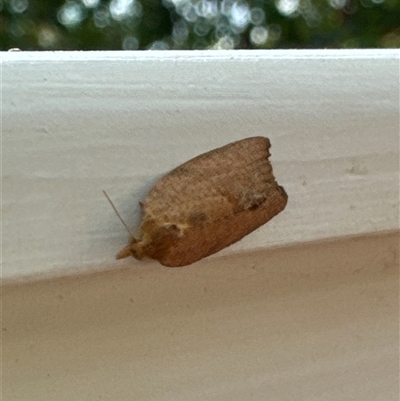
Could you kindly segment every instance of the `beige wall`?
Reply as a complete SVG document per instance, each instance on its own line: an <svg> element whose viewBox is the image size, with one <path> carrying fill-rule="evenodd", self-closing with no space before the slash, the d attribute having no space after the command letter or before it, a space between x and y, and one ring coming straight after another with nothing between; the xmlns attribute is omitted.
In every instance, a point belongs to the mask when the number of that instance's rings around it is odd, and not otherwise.
<svg viewBox="0 0 400 401"><path fill-rule="evenodd" d="M145 263L126 269L3 287L3 401L137 400L162 401L214 400L219 401L267 400L326 401L350 400L371 401L397 401L399 396L398 367L399 288L398 259L399 235L393 233L244 254L236 257L206 259L191 267L175 269L164 268L154 263Z"/></svg>

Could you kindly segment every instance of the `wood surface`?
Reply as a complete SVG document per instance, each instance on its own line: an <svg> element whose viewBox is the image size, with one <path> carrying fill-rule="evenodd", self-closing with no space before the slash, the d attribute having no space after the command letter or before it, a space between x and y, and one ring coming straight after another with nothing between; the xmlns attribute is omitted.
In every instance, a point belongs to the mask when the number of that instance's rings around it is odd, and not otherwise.
<svg viewBox="0 0 400 401"><path fill-rule="evenodd" d="M141 263L132 259L115 262L114 255L130 239L101 192L106 190L131 228L138 227L140 219L139 203L157 180L179 164L206 151L249 136L267 136L272 142L271 155L276 179L290 195L290 202L284 212L242 240L211 257L234 255L247 251L340 237L398 229L399 189L399 53L394 50L256 51L198 52L2 52L2 176L3 280L23 280L30 278L50 277L129 266L135 268Z"/></svg>

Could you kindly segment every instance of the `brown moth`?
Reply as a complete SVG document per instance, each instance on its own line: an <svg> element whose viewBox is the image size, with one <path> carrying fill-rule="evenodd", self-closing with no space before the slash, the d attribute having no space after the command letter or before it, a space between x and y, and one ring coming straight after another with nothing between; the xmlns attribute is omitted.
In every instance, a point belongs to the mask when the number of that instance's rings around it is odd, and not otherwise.
<svg viewBox="0 0 400 401"><path fill-rule="evenodd" d="M140 228L140 239L132 238L129 244L117 254L117 259L132 256L139 260L145 257L157 260L165 266L174 267L189 265L232 244L267 222L285 208L288 197L283 187L279 186L275 180L269 158L270 140L264 137L251 137L224 146L198 156L177 167L159 180L149 192L142 205L142 220Z"/></svg>

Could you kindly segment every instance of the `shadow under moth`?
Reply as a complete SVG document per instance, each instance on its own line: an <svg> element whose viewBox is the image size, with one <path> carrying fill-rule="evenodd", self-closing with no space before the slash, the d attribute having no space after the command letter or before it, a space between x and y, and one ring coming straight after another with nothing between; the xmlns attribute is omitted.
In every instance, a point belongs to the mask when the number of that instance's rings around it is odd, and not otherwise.
<svg viewBox="0 0 400 401"><path fill-rule="evenodd" d="M142 215L139 240L132 236L130 243L117 254L117 259L132 256L139 260L145 257L157 260L162 264L169 267L177 267L191 264L232 244L266 223L285 208L288 197L283 187L278 185L275 179L269 159L270 140L264 137L250 137L224 146L200 155L182 164L163 177L154 185L141 205Z"/></svg>

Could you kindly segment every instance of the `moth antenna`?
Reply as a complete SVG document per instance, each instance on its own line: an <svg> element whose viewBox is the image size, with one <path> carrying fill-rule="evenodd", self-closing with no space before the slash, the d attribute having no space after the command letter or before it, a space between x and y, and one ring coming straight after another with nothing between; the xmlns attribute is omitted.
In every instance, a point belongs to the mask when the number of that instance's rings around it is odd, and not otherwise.
<svg viewBox="0 0 400 401"><path fill-rule="evenodd" d="M111 205L113 209L117 216L124 226L129 234L132 240L136 242L136 240L135 238L126 224L117 210L115 206L108 195L104 189L103 192L105 196Z"/></svg>

